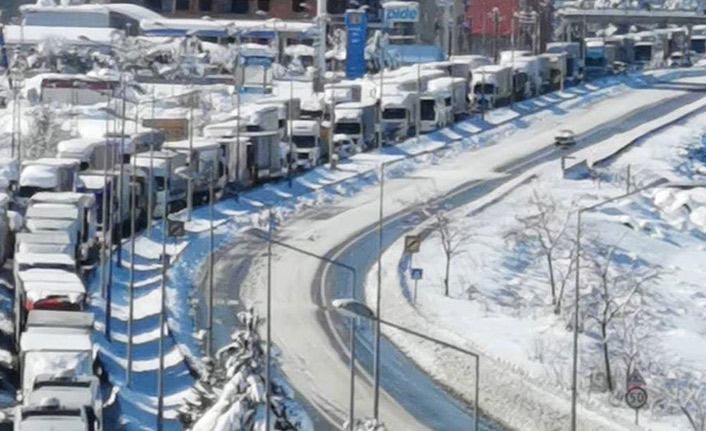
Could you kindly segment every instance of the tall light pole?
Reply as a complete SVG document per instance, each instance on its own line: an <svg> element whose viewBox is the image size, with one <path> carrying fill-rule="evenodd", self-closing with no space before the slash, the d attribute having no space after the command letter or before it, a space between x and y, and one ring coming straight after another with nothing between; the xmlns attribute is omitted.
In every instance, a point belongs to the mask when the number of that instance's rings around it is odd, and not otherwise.
<svg viewBox="0 0 706 431"><path fill-rule="evenodd" d="M361 318L373 321L378 325L383 324L408 334L456 351L474 358L475 365L474 400L474 408L473 431L479 431L479 406L478 408L480 388L479 381L480 376L479 369L480 356L476 353L457 346L410 329L406 327L382 319L376 314L365 304L355 299L349 298L344 299L337 299L332 302L334 309L345 316L353 318Z"/></svg>
<svg viewBox="0 0 706 431"><path fill-rule="evenodd" d="M158 403L157 406L157 431L163 431L164 403L164 385L165 363L164 359L165 353L165 341L166 335L165 326L167 322L166 317L166 283L168 259L166 251L166 247L168 232L168 225L167 221L168 213L168 198L169 188L171 184L171 159L165 159L166 163L166 172L169 173L165 178L164 187L164 193L162 219L162 252L160 294L160 316L159 323L160 327L159 346L159 356L157 382Z"/></svg>
<svg viewBox="0 0 706 431"><path fill-rule="evenodd" d="M577 252L576 254L575 289L573 334L572 386L571 413L571 431L577 431L577 411L578 389L578 349L580 284L581 232L582 214L586 212L590 212L600 207L613 202L624 199L647 190L659 187L672 188L687 190L695 188L702 188L706 187L706 183L689 183L669 182L663 178L634 190L589 206L580 208L577 212L576 239Z"/></svg>
<svg viewBox="0 0 706 431"><path fill-rule="evenodd" d="M122 89L122 100L121 115L122 119L120 147L120 159L119 161L120 165L119 198L118 203L119 223L117 247L117 266L122 268L122 253L123 225L124 223L122 201L123 193L124 165L123 160L125 144L126 112L126 98L127 82L124 71L124 64L120 65ZM130 33L131 23L126 23L126 40Z"/></svg>

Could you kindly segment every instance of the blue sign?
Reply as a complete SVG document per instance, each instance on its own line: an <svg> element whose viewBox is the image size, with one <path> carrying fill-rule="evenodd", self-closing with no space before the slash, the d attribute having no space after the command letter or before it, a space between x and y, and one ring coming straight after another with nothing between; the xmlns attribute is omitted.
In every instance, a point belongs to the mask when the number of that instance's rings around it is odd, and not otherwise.
<svg viewBox="0 0 706 431"><path fill-rule="evenodd" d="M423 269L419 268L412 268L411 271L411 278L414 280L421 280L423 277Z"/></svg>
<svg viewBox="0 0 706 431"><path fill-rule="evenodd" d="M363 11L356 11L350 10L346 12L345 21L347 31L346 74L346 79L356 79L364 76L365 72L365 58L364 54L367 40L367 14Z"/></svg>

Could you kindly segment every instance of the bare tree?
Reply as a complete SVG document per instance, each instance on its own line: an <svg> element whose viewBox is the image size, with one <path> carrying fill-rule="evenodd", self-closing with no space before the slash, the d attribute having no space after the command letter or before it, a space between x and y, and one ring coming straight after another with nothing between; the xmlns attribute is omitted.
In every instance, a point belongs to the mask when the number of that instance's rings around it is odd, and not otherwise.
<svg viewBox="0 0 706 431"><path fill-rule="evenodd" d="M65 135L61 128L60 121L55 111L50 105L42 104L35 107L30 111L31 119L31 125L28 132L28 136L24 139L22 148L23 158L28 159L34 159L44 157L54 157L56 154L56 147L58 143Z"/></svg>
<svg viewBox="0 0 706 431"><path fill-rule="evenodd" d="M614 268L615 246L606 249L600 245L597 253L588 254L591 273L595 282L591 294L592 301L587 309L587 317L595 321L599 328L608 388L611 392L615 389L611 369L611 363L609 345L609 328L614 320L623 316L627 308L635 296L645 284L659 276L655 270L641 270L637 268Z"/></svg>
<svg viewBox="0 0 706 431"><path fill-rule="evenodd" d="M652 406L662 409L665 414L675 414L680 413L684 415L691 427L692 431L706 431L706 387L700 383L700 379L690 373L686 373L681 375L669 375L659 382L661 398L656 399Z"/></svg>
<svg viewBox="0 0 706 431"><path fill-rule="evenodd" d="M440 237L441 243L445 257L445 276L444 280L445 294L447 297L449 294L449 285L451 262L454 257L459 254L462 246L469 236L467 231L457 226L453 226L452 222L444 211L438 210L434 216L435 218L433 226L434 230L438 232Z"/></svg>
<svg viewBox="0 0 706 431"><path fill-rule="evenodd" d="M518 231L511 233L510 237L519 243L524 242L535 242L539 247L539 254L546 259L548 273L552 299L552 304L557 305L557 277L555 265L556 255L563 241L569 223L571 212L567 211L563 214L553 196L549 194L542 194L535 188L529 202L531 214L527 216L518 216L517 219L521 225ZM562 293L571 272L571 267L560 277L562 281Z"/></svg>

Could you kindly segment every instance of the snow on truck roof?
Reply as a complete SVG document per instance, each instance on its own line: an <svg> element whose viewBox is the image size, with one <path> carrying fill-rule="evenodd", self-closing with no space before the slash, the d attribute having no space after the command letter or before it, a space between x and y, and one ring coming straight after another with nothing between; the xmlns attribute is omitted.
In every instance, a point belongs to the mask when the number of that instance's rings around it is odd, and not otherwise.
<svg viewBox="0 0 706 431"><path fill-rule="evenodd" d="M21 232L16 234L16 239L17 243L32 244L49 244L68 245L73 244L73 237L67 232L45 232L39 233Z"/></svg>
<svg viewBox="0 0 706 431"><path fill-rule="evenodd" d="M80 161L75 159L69 159L47 158L39 158L41 159L27 160L22 162L22 167L37 166L65 167L77 167L80 163Z"/></svg>
<svg viewBox="0 0 706 431"><path fill-rule="evenodd" d="M113 12L122 14L136 20L147 19L159 19L164 17L159 14L141 6L127 3L119 3L115 4L92 4L70 5L48 6L36 5L24 5L20 6L20 10L23 14L30 13L37 13L41 12L81 14L82 13L106 13Z"/></svg>
<svg viewBox="0 0 706 431"><path fill-rule="evenodd" d="M33 195L30 199L30 204L68 204L73 205L80 204L86 206L91 206L95 201L95 196L89 193L67 192L40 192Z"/></svg>
<svg viewBox="0 0 706 431"><path fill-rule="evenodd" d="M26 325L29 327L53 327L76 328L91 328L94 323L94 316L92 312L74 311L42 310L31 310L28 314Z"/></svg>
<svg viewBox="0 0 706 431"><path fill-rule="evenodd" d="M50 282L71 284L78 283L83 284L83 282L76 272L70 272L65 270L48 268L30 268L30 269L19 271L18 276L23 283L30 283L34 282L43 283Z"/></svg>
<svg viewBox="0 0 706 431"><path fill-rule="evenodd" d="M34 204L29 206L26 211L26 218L30 219L69 219L74 220L79 218L79 209L72 205L60 204L41 203L39 204Z"/></svg>
<svg viewBox="0 0 706 431"><path fill-rule="evenodd" d="M189 32L206 33L217 35L224 35L231 34L241 31L272 31L296 33L304 33L312 31L316 28L316 24L310 21L284 21L270 22L262 20L215 20L193 19L173 19L161 17L152 19L144 19L140 21L140 27L144 33L158 35L182 35Z"/></svg>
<svg viewBox="0 0 706 431"><path fill-rule="evenodd" d="M25 186L47 188L52 188L58 186L58 177L57 179L58 168L53 166L31 165L22 169L19 181L20 186Z"/></svg>
<svg viewBox="0 0 706 431"><path fill-rule="evenodd" d="M197 151L201 150L203 151L216 149L220 148L219 143L214 140L200 138L196 138L191 141L187 140L165 142L163 145L163 148L175 151L181 151L188 150L192 148Z"/></svg>
<svg viewBox="0 0 706 431"><path fill-rule="evenodd" d="M14 25L9 25L4 27L5 42L9 45L35 45L49 39L68 42L73 45L111 45L116 35L122 34L122 31L111 28L80 27L42 26L28 25L24 26Z"/></svg>
<svg viewBox="0 0 706 431"><path fill-rule="evenodd" d="M50 352L55 351L73 352L74 351L93 351L93 346L91 340L90 334L61 332L59 329L45 328L22 333L20 341L20 346L22 354L32 351L46 351Z"/></svg>
<svg viewBox="0 0 706 431"><path fill-rule="evenodd" d="M105 140L98 138L89 139L87 138L77 138L73 139L62 141L57 144L57 150L59 154L68 155L76 155L80 159L89 158L94 148L101 145L105 145Z"/></svg>
<svg viewBox="0 0 706 431"><path fill-rule="evenodd" d="M14 258L17 264L23 265L27 265L50 264L71 266L76 264L75 258L62 253L42 253L20 252L15 254ZM45 283L44 281L39 284Z"/></svg>

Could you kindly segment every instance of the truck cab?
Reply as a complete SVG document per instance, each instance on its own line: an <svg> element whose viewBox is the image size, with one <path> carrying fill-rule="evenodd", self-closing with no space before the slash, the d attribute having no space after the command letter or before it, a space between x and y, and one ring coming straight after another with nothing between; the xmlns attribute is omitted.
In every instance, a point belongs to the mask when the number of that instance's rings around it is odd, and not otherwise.
<svg viewBox="0 0 706 431"><path fill-rule="evenodd" d="M73 214L67 214L73 207L76 211L76 219L78 222L78 235L77 242L80 246L80 252L78 258L83 261L89 261L97 249L97 224L98 226L96 199L93 195L87 193L69 192L49 193L41 192L32 196L29 201L28 216L31 208L43 209L50 213L56 211L54 219L65 219L70 220L74 219Z"/></svg>
<svg viewBox="0 0 706 431"><path fill-rule="evenodd" d="M380 125L382 128L382 134L385 140L399 141L415 134L415 130L414 120L416 117L417 94L397 92L393 93L384 94L381 105L382 113L381 112L382 121Z"/></svg>
<svg viewBox="0 0 706 431"><path fill-rule="evenodd" d="M292 141L295 148L295 153L294 162L297 167L305 169L311 168L318 165L321 157L320 126L319 122L314 120L295 120L289 122L289 129L292 136Z"/></svg>
<svg viewBox="0 0 706 431"><path fill-rule="evenodd" d="M169 150L186 155L186 165L191 173L202 180L194 182L192 189L197 202L207 200L209 189L209 183L210 177L207 170L215 166L215 172L210 172L214 179L214 190L219 191L225 187L226 181L226 173L225 169L226 155L222 145L212 138L194 138L191 143L187 140L181 141L166 142L163 147L165 150Z"/></svg>
<svg viewBox="0 0 706 431"><path fill-rule="evenodd" d="M80 377L93 376L95 356L90 332L82 329L70 330L63 328L47 327L43 328L35 328L21 334L20 341L21 398L26 400L35 386L35 382L47 374L60 374L64 377Z"/></svg>
<svg viewBox="0 0 706 431"><path fill-rule="evenodd" d="M449 122L453 122L453 114L452 107L450 102L451 98L451 93L443 90L438 90L422 94L420 102L420 132L430 132L437 129L445 127ZM446 104L447 98L449 101L449 105Z"/></svg>
<svg viewBox="0 0 706 431"><path fill-rule="evenodd" d="M186 204L187 187L185 179L176 174L176 170L187 165L187 158L186 154L168 150L161 150L151 153L137 153L135 161L136 166L147 170L150 177L150 170L151 175L154 179L156 186L153 202L154 207L152 213L154 217L159 218L165 215L163 209L166 200L168 213L184 208Z"/></svg>
<svg viewBox="0 0 706 431"><path fill-rule="evenodd" d="M96 431L98 430L84 407L79 408L62 405L62 401L56 398L40 399L36 404L25 406L19 406L15 407L13 431L45 431L49 430L74 431Z"/></svg>
<svg viewBox="0 0 706 431"><path fill-rule="evenodd" d="M18 199L21 204L26 204L29 198L36 193L44 191L51 192L75 191L77 184L80 161L73 159L64 159L42 158L23 162L21 168L19 183Z"/></svg>

